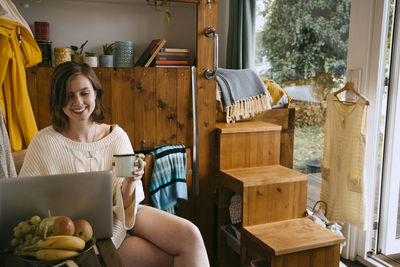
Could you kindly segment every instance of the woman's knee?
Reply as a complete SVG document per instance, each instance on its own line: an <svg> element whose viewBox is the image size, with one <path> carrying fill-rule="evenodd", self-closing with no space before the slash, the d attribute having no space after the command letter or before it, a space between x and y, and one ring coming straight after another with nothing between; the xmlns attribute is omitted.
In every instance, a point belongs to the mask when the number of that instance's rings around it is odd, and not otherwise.
<svg viewBox="0 0 400 267"><path fill-rule="evenodd" d="M192 242L199 242L203 243L203 239L200 231L198 227L190 221L185 219L184 219L181 226L183 238L184 237L187 241Z"/></svg>

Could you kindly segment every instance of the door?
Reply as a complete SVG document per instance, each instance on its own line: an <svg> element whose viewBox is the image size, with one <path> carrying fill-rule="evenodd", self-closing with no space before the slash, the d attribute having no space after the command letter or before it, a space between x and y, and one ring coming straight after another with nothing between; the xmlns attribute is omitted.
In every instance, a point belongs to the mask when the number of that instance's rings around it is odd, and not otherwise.
<svg viewBox="0 0 400 267"><path fill-rule="evenodd" d="M393 26L393 42L390 56L391 60L389 74L387 110L384 145L382 172L382 191L379 218L378 247L377 251L387 255L400 253L400 219L399 215L400 173L400 123L396 122L400 117L400 97L399 95L400 85L400 6L397 2L395 9Z"/></svg>

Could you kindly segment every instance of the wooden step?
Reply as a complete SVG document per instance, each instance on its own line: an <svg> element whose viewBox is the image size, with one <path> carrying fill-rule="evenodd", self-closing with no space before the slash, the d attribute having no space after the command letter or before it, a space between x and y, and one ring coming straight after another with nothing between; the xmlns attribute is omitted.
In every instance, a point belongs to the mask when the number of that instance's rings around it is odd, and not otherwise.
<svg viewBox="0 0 400 267"><path fill-rule="evenodd" d="M216 123L217 139L217 166L222 170L236 168L255 167L259 166L279 164L280 160L280 145L281 131L282 127L279 125L262 121L244 121L246 122L228 123Z"/></svg>
<svg viewBox="0 0 400 267"><path fill-rule="evenodd" d="M241 237L241 262L243 267L248 261L248 249L255 249L259 255L267 260L271 267L288 267L292 266L303 267L314 266L335 267L339 266L340 256L340 245L344 240L344 238L333 232L319 225L307 218L300 218L289 220L243 227Z"/></svg>
<svg viewBox="0 0 400 267"><path fill-rule="evenodd" d="M306 210L307 202L307 175L285 167L280 165L266 166L225 170L220 171L219 178L219 182L220 188L224 188L242 195L243 204L242 211L242 225L245 226L291 219L302 217ZM222 194L228 194L221 190L221 198L225 198Z"/></svg>

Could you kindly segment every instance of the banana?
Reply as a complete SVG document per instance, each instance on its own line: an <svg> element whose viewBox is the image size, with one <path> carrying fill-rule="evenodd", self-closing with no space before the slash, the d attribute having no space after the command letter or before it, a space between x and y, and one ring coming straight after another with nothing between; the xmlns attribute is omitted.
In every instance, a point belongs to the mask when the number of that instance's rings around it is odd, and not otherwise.
<svg viewBox="0 0 400 267"><path fill-rule="evenodd" d="M46 261L58 260L67 258L75 256L79 254L79 252L70 250L58 249L39 249L41 250L33 251L28 251L20 252L16 253L16 255L23 256L31 256L35 257L39 260Z"/></svg>
<svg viewBox="0 0 400 267"><path fill-rule="evenodd" d="M61 249L79 251L83 250L85 246L85 241L82 239L78 237L74 236L63 235L59 235L57 236L50 236L43 240L42 239L40 240L36 243L30 246L25 247L24 246L23 251L34 251L40 249Z"/></svg>

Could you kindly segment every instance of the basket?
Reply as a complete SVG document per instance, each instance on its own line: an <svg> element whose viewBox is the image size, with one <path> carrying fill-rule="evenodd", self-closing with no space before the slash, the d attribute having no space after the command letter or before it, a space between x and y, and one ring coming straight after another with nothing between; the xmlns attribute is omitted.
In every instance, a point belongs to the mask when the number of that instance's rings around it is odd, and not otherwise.
<svg viewBox="0 0 400 267"><path fill-rule="evenodd" d="M325 206L325 209L323 209L325 212L323 214L325 217L327 213L327 203L324 201L320 200L316 202L315 203L312 210L313 214L314 214L318 213L321 209L321 204ZM318 205L318 210L317 208Z"/></svg>
<svg viewBox="0 0 400 267"><path fill-rule="evenodd" d="M49 35L49 23L47 22L42 22L36 21L34 22L35 34L35 39L38 40L44 41L48 41L50 40Z"/></svg>
<svg viewBox="0 0 400 267"><path fill-rule="evenodd" d="M114 67L119 67L128 68L133 67L134 63L134 42L132 41L117 41L116 43L115 41L114 60Z"/></svg>

